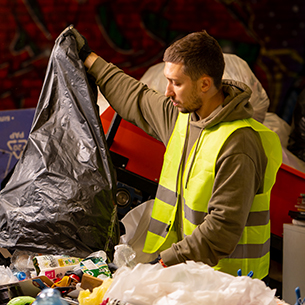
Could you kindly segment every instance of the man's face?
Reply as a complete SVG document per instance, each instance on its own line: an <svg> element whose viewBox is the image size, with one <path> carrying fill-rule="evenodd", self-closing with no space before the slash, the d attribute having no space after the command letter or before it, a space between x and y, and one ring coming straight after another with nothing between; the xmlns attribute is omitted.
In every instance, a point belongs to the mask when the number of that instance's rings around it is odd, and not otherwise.
<svg viewBox="0 0 305 305"><path fill-rule="evenodd" d="M190 77L183 73L183 64L176 64L165 61L164 74L168 81L165 94L166 96L171 98L174 106L177 107L180 112L185 113L195 112L202 107L202 101L200 93L200 87L197 82L192 81Z"/></svg>

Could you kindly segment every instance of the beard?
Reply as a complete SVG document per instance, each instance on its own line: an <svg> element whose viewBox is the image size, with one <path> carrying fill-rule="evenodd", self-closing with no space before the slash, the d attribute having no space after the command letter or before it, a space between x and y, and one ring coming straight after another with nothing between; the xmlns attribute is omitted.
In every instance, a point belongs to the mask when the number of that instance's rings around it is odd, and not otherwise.
<svg viewBox="0 0 305 305"><path fill-rule="evenodd" d="M196 100L192 100L192 103L186 106L179 109L180 112L183 113L188 113L195 112L201 108L202 104L202 102L200 98L198 97L197 96Z"/></svg>
<svg viewBox="0 0 305 305"><path fill-rule="evenodd" d="M188 113L195 112L201 108L202 106L202 101L198 95L197 91L197 87L195 84L192 89L192 91L188 99L183 104L176 100L172 99L172 103L173 102L177 103L177 106L176 106L181 113Z"/></svg>

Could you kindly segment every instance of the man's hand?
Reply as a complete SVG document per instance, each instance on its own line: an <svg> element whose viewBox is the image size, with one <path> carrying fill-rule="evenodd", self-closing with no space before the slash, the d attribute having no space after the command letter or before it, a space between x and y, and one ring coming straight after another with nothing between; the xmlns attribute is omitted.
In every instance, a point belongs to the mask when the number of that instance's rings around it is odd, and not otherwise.
<svg viewBox="0 0 305 305"><path fill-rule="evenodd" d="M86 38L82 35L75 29L73 25L69 25L63 32L63 35L68 35L68 33L72 33L76 40L78 52L79 53L79 57L84 63L87 58L92 52L92 51L89 47Z"/></svg>

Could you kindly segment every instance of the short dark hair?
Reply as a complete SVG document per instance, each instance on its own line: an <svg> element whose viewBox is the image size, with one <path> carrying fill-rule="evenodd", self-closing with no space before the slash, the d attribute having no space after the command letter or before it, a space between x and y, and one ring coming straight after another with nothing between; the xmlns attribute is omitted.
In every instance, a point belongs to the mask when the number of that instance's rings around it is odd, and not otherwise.
<svg viewBox="0 0 305 305"><path fill-rule="evenodd" d="M213 78L214 84L216 88L220 88L225 65L223 53L221 48L218 42L204 30L205 31L195 32L190 34L176 41L166 49L163 58L163 62L182 63L184 67L184 73L190 77L194 81L198 80L201 76L205 74Z"/></svg>

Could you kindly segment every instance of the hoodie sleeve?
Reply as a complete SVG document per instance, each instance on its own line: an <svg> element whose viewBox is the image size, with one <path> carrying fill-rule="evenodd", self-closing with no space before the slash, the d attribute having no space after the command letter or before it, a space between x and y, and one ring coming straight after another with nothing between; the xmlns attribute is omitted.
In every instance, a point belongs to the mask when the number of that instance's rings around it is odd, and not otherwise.
<svg viewBox="0 0 305 305"><path fill-rule="evenodd" d="M218 157L216 165L216 173L212 195L208 207L208 212L203 223L196 228L193 233L161 253L161 257L164 263L168 266L187 261L188 260L200 261L212 266L216 265L220 259L226 257L232 253L236 246L241 236L247 220L255 194L262 191L264 180L264 175L267 163L267 159L258 134L250 128L243 128L234 132L225 143Z"/></svg>
<svg viewBox="0 0 305 305"><path fill-rule="evenodd" d="M96 84L99 88L101 92L115 111L125 120L132 123L142 129L148 134L161 141L166 145L172 131L178 115L178 111L173 105L170 100L160 93L148 88L145 84L129 76L113 64L107 62L99 56L88 71L96 80Z"/></svg>

